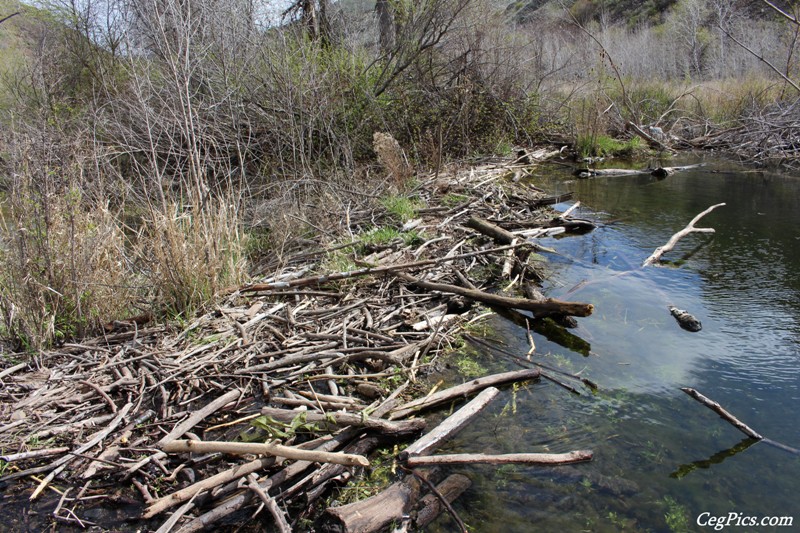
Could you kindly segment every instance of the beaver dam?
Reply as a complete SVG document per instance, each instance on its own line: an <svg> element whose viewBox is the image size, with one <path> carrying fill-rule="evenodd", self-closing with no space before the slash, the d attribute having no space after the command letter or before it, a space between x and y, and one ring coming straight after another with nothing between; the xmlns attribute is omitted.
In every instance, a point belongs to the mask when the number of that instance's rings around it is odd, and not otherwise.
<svg viewBox="0 0 800 533"><path fill-rule="evenodd" d="M588 355L588 344L568 330L594 311L591 303L548 299L537 290L549 270L548 257L560 254L537 241L547 235L591 232L596 224L565 212L557 215L548 207L570 196L552 196L525 182L532 161L493 160L478 166L423 180L413 192L413 208L352 211L348 217L354 237L299 253L265 280L227 290L214 309L184 325L153 326L135 321L110 323L107 334L30 358L23 355L0 371L0 440L5 523L13 530L59 528L190 532L247 528L283 531L405 531L425 528L444 512L461 531L467 529L450 504L472 485L471 477L450 471L449 465L519 463L543 467L544 472L593 459L591 449L539 454L519 440L513 453L442 453L440 448L495 399L501 387L523 388L542 379L558 385L545 394L579 395L593 392L598 386L579 372L566 372L538 360L534 334ZM440 378L453 358L471 347L501 353L516 369L461 379L446 386ZM479 335L481 322L498 312L526 329L528 346L518 352ZM682 232L697 231L698 215ZM534 159L554 155L543 151L528 155Z"/></svg>

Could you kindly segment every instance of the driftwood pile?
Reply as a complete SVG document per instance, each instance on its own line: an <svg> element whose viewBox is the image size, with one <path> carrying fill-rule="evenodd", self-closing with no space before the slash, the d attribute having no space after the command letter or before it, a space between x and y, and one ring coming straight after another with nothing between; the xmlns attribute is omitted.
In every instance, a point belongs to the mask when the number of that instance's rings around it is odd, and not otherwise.
<svg viewBox="0 0 800 533"><path fill-rule="evenodd" d="M260 512L281 531L289 531L298 520L316 517L331 488L343 485L370 465L370 453L379 446L412 441L427 428L419 413L477 394L496 395L494 386L552 376L529 362L522 370L483 378L410 401L426 391L419 378L435 370L437 358L463 324L486 314L486 307L526 310L528 320L563 320L592 313L592 305L543 299L530 288L542 269L536 265L549 250L534 243L537 235L592 229L590 222L549 215L542 207L564 198L546 198L542 191L512 180L525 166L501 161L422 183L414 193L431 207L419 209L415 220L399 220L380 210L351 213L350 224L355 235L375 227L415 228L418 238L378 244L359 241L324 246L297 255L263 282L231 288L212 310L181 327L128 324L129 328L34 356L18 355L19 364L0 367L0 487L9 499L36 501L39 518L83 528L94 525L84 511L129 506L128 517L141 529L190 532L244 522ZM433 463L523 461L548 464L589 460L591 452L575 452L567 457L508 456L427 457L459 424L430 432L398 459L407 468ZM416 527L429 522L470 484L461 476L450 476L416 506ZM425 469L386 489L406 501L401 512L412 511L423 491L435 483L433 471ZM332 508L329 513L346 530L371 531L351 522L377 503L366 500L356 508ZM527 286L532 298L491 292L504 276L503 285ZM330 258L347 258L356 268L330 273ZM101 528L116 527L95 518Z"/></svg>

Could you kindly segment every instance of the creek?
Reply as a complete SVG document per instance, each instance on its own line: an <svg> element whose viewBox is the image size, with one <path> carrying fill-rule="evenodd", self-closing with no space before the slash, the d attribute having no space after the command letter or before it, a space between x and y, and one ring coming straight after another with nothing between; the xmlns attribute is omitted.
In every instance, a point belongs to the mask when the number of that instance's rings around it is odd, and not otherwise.
<svg viewBox="0 0 800 533"><path fill-rule="evenodd" d="M554 195L572 191L583 206L573 215L598 220L601 226L586 235L541 240L560 254L548 257L550 273L544 292L554 298L594 303L595 315L582 319L572 332L590 344L590 349L567 349L534 333L536 351L532 360L580 373L600 385L595 395L584 389L578 397L547 381L503 392L501 397L440 453L564 452L590 448L595 454L591 463L563 467L489 466L453 467L473 477L473 487L454 504L462 519L477 532L523 532L714 531L707 518L741 513L740 526L750 518L793 517L793 526L726 527L730 531L800 531L800 457L748 439L709 410L680 391L680 387L693 387L714 400L766 437L800 448L800 177L745 170L711 159L707 166L661 179L645 176L576 180L560 170L532 181ZM727 202L697 224L717 229L715 235L691 234L665 256L666 266L638 268L645 258L708 206ZM523 357L529 348L525 329L499 317L492 318L489 340ZM682 330L668 312L668 304L687 310L703 322L698 334ZM475 357L490 372L519 368L497 351L483 350ZM443 518L431 531L453 531L453 523ZM685 156L669 165L691 164L698 160Z"/></svg>

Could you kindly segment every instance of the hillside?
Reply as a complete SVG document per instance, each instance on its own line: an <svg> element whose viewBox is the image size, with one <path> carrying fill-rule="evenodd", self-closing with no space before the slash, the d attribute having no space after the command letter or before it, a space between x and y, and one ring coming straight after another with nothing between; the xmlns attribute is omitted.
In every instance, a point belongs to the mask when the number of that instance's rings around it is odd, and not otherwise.
<svg viewBox="0 0 800 533"><path fill-rule="evenodd" d="M561 8L561 3L570 6L570 11L582 22L604 19L608 22L626 25L631 28L641 24L656 25L664 22L666 13L677 4L680 0L569 0L565 2L558 0L531 0L512 2L507 9L518 22L529 22ZM770 10L760 0L698 0L699 3L705 3L711 11L716 8L745 10L754 17L761 18L774 16L774 12ZM773 2L782 8L789 9L785 2Z"/></svg>

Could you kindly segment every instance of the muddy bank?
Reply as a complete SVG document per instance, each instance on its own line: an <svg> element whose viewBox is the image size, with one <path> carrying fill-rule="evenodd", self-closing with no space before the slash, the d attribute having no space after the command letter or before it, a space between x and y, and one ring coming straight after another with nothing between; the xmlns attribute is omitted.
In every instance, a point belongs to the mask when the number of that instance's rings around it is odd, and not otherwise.
<svg viewBox="0 0 800 533"><path fill-rule="evenodd" d="M509 160L498 160L437 177L424 178L410 194L384 202L384 208L349 213L352 237L302 252L265 280L229 289L213 310L186 323L161 326L116 322L106 335L36 355L7 355L0 371L0 440L4 515L19 517L14 529L74 528L194 531L264 523L303 531L336 525L335 513L323 513L327 507L346 504L356 498L347 483L363 486L367 476L382 468L387 481L402 476L392 466L401 448L431 429L424 418L427 410L460 404L460 399L484 389L484 384L425 402L417 399L431 393L432 377L446 362L446 353L460 348L462 330L499 308L534 327L546 319L549 329L562 332L570 317L591 314L591 304L549 300L536 293L535 285L546 270L547 249L535 244L536 236L589 229L586 224L553 215L546 206L558 200L518 179L532 168ZM533 364L520 357L520 366L533 369L513 379L533 379L541 374ZM414 499L403 512L413 515ZM570 375L548 378L569 381Z"/></svg>

